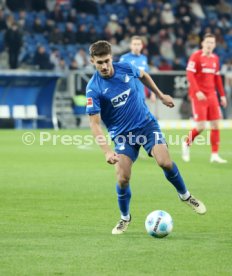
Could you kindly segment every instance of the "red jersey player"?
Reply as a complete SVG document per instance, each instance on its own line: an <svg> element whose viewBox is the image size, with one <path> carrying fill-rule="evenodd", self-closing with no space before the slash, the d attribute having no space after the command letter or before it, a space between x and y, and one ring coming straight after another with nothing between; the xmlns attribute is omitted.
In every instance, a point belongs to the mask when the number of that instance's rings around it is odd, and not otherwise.
<svg viewBox="0 0 232 276"><path fill-rule="evenodd" d="M187 162L190 161L190 155L189 148L195 137L205 129L206 121L210 121L211 132L210 134L211 150L212 152L210 162L227 163L227 161L221 158L218 153L220 139L219 124L219 120L221 117L220 104L224 107L226 107L227 103L219 70L219 57L212 53L216 45L215 35L207 33L204 37L202 43L202 49L195 52L190 56L187 67L187 78L189 82L189 93L192 104L193 115L196 122L196 127L190 131L187 139L182 145L182 159ZM220 103L219 105L216 89L220 95Z"/></svg>

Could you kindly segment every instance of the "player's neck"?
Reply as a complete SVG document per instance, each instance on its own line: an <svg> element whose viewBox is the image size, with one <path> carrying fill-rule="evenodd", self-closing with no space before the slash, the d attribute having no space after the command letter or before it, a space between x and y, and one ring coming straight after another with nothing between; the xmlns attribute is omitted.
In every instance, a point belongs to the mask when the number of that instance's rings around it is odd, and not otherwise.
<svg viewBox="0 0 232 276"><path fill-rule="evenodd" d="M141 55L141 53L130 52L134 55L139 56Z"/></svg>
<svg viewBox="0 0 232 276"><path fill-rule="evenodd" d="M205 56L209 56L208 57L212 55L212 52L210 52L202 50L202 51Z"/></svg>

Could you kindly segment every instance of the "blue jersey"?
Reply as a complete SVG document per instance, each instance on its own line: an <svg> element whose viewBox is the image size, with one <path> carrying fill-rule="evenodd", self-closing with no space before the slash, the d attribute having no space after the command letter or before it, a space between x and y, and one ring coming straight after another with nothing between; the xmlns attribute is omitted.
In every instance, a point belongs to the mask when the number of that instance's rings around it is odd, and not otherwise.
<svg viewBox="0 0 232 276"><path fill-rule="evenodd" d="M93 75L88 84L86 89L87 105L86 112L91 115L100 113L101 117L109 132L113 140L118 135L128 131L143 127L143 126L154 118L144 103L136 84L140 75L140 70L134 66L128 63L121 62L119 63L113 63L114 71L114 75L109 78L104 78L97 72Z"/></svg>
<svg viewBox="0 0 232 276"><path fill-rule="evenodd" d="M136 55L130 52L131 53L127 53L121 56L120 61L123 62L127 62L133 65L139 69L144 71L147 72L149 71L148 63L147 58L144 54ZM145 100L145 93L144 86L139 80L137 83L138 88L141 92L141 94L144 100Z"/></svg>

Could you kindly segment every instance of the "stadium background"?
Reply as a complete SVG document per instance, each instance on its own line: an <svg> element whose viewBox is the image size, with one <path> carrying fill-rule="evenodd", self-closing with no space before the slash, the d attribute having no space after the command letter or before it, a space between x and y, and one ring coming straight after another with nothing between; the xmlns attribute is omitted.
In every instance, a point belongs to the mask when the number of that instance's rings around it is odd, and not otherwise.
<svg viewBox="0 0 232 276"><path fill-rule="evenodd" d="M167 115L158 101L151 111L160 119L189 119L191 115L190 105L187 99L187 81L184 72L188 58L199 47L202 36L209 31L215 33L217 42L217 47L215 51L220 57L226 92L229 103L227 109L222 111L225 119L230 118L231 114L232 30L232 7L230 1L128 1L113 1L43 0L19 1L9 0L0 2L0 68L3 75L1 79L5 80L7 71L11 82L2 82L0 96L0 105L9 105L9 111L6 115L1 109L0 115L2 127L30 128L37 127L74 128L78 126L87 126L84 110L84 100L81 96L85 94L85 85L93 70L89 59L88 50L90 43L100 39L105 39L111 42L115 61L117 61L121 55L129 50L130 37L136 34L142 36L144 43L143 53L148 56L150 72L161 89L175 97L176 109ZM52 80L59 79L55 94L54 88L47 89L42 76L46 77L45 71L54 72ZM36 105L35 110L28 114L24 108L29 105ZM37 76L28 79L28 72L37 72L42 72ZM29 117L27 121L12 120L12 117ZM21 110L14 111L14 105L21 105ZM32 83L37 78L37 82L41 82L41 90L38 83ZM51 94L49 100L47 94L49 89ZM24 77L24 84L18 82ZM27 70L27 77L24 73L23 70ZM5 69L13 69L10 73Z"/></svg>
<svg viewBox="0 0 232 276"><path fill-rule="evenodd" d="M231 244L232 212L230 206L232 201L231 184L231 127L232 17L232 1L177 1L157 1L113 0L109 1L29 0L0 0L0 146L1 157L0 182L0 275L172 275L232 275L231 259L232 255ZM217 40L217 53L220 57L229 107L223 113L220 153L228 160L228 164L209 164L210 145L193 145L190 164L181 160L180 144L169 144L171 155L178 164L187 183L194 195L204 200L208 210L207 216L199 217L179 202L173 189L166 182L161 172L149 158L139 158L134 167L132 183L133 198L131 207L133 222L125 235L116 238L110 233L118 218L113 168L106 164L103 156L96 145L87 146L73 144L72 139L77 134L82 137L90 134L86 117L83 112L85 103L85 86L93 70L89 62L88 49L90 43L98 39L107 39L112 43L115 61L128 49L131 35L138 34L144 38L144 52L148 57L152 76L161 88L175 97L176 107L174 111L163 109L158 101L152 109L159 119L166 137L181 138L192 125L189 103L187 99L187 83L184 70L189 56L198 47L202 35L208 31L215 32ZM172 215L174 222L174 232L164 240L154 240L145 233L144 222L146 215L154 209L164 209ZM52 138L41 145L40 138L43 132ZM11 33L15 21L16 34Z"/></svg>

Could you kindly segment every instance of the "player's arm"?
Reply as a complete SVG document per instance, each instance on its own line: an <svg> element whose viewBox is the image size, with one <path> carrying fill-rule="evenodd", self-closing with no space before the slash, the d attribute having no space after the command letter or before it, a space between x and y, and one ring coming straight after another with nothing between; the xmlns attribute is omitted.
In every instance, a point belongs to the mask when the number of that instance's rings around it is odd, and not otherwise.
<svg viewBox="0 0 232 276"><path fill-rule="evenodd" d="M197 65L198 63L196 55L192 55L187 65L186 73L187 79L189 82L191 91L193 95L197 95L196 96L199 101L204 100L208 99L207 98L203 92L201 91L200 90L195 76L197 71Z"/></svg>
<svg viewBox="0 0 232 276"><path fill-rule="evenodd" d="M96 141L102 150L105 156L106 160L109 164L115 164L119 159L118 154L113 151L108 144L104 133L101 124L101 119L100 114L89 115L90 125L90 127L94 136L96 140Z"/></svg>
<svg viewBox="0 0 232 276"><path fill-rule="evenodd" d="M223 84L219 69L219 61L218 59L217 65L217 69L218 69L215 75L215 82L216 88L220 96L220 102L223 107L226 107L227 105L227 100L225 94L224 87L223 89Z"/></svg>
<svg viewBox="0 0 232 276"><path fill-rule="evenodd" d="M149 74L142 70L140 70L140 78L139 76L140 81L154 93L163 103L165 105L172 108L173 106L174 108L174 103L172 97L161 92L161 91L154 82Z"/></svg>

